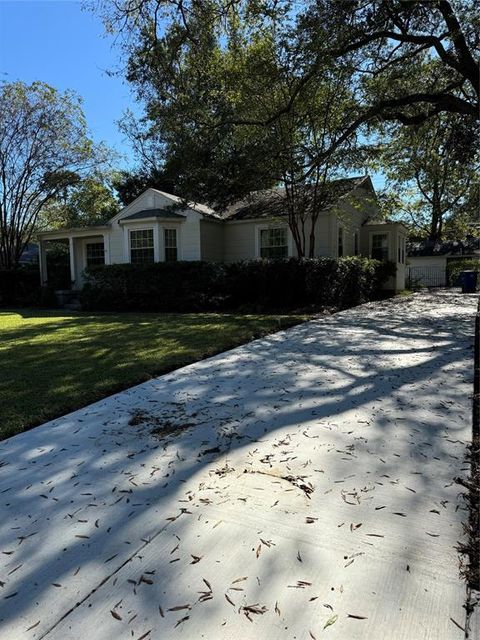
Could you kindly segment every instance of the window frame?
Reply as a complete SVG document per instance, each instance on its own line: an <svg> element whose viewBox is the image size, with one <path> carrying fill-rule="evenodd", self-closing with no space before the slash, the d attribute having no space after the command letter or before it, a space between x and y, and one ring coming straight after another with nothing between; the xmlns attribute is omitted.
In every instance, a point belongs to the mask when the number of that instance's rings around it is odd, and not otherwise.
<svg viewBox="0 0 480 640"><path fill-rule="evenodd" d="M380 260L379 258L374 258L373 253L374 248L373 245L373 240L375 236L385 236L387 244L386 249L386 257L381 259L382 262L387 262L392 258L390 257L391 251L391 239L389 231L370 231L369 246L369 254L372 259Z"/></svg>
<svg viewBox="0 0 480 640"><path fill-rule="evenodd" d="M359 241L359 232L360 231L356 230L354 232L354 255L357 256L358 256L360 252Z"/></svg>
<svg viewBox="0 0 480 640"><path fill-rule="evenodd" d="M344 257L345 253L345 234L344 229L341 225L337 225L337 258Z"/></svg>
<svg viewBox="0 0 480 640"><path fill-rule="evenodd" d="M164 257L163 255L164 262L177 262L179 259L179 235L177 227L163 227L162 230L163 243L163 247ZM175 246L173 247L167 246L166 240L167 232L175 232ZM175 249L175 259L167 259L167 249Z"/></svg>
<svg viewBox="0 0 480 640"><path fill-rule="evenodd" d="M266 225L258 225L256 231L256 256L260 259L284 259L289 257L292 255L291 246L291 241L288 226L284 224L270 224ZM282 230L285 234L286 245L276 245L278 246L286 246L286 252L284 256L270 257L262 256L262 249L275 248L275 245L270 245L267 247L262 247L262 232L267 231L274 231L277 230Z"/></svg>
<svg viewBox="0 0 480 640"><path fill-rule="evenodd" d="M98 266L96 265L106 264L105 257L106 257L105 244L104 238L101 240L94 241L88 240L84 240L83 246L84 254L84 262L85 268L92 266ZM103 249L103 262L98 262L91 264L88 263L89 256L88 255L88 245L102 245Z"/></svg>
<svg viewBox="0 0 480 640"><path fill-rule="evenodd" d="M134 227L127 229L127 246L129 263L138 265L151 264L157 261L157 251L155 239L155 227ZM152 249L153 253L153 261L148 261L134 262L132 259L132 233L138 233L141 232L151 232L152 236L152 246L146 248ZM138 248L133 249L137 250Z"/></svg>

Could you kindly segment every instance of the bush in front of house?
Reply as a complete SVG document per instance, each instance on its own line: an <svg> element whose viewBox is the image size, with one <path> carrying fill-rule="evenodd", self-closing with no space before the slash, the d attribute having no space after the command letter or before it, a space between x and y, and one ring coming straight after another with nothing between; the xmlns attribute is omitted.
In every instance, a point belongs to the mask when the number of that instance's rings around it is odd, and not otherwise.
<svg viewBox="0 0 480 640"><path fill-rule="evenodd" d="M184 262L158 263L143 265L121 264L90 267L85 272L85 283L80 296L83 308L95 310L161 311L198 311L219 307L223 301L217 302L217 298L221 298L224 287L224 265L216 263L185 261Z"/></svg>
<svg viewBox="0 0 480 640"><path fill-rule="evenodd" d="M345 308L380 297L382 284L395 272L395 265L361 257L347 257L336 260L331 258L268 260L253 260L230 264L203 262L158 263L147 265L120 264L91 267L85 273L85 284L80 296L83 308L93 310L107 310L185 312L232 310L241 308L259 311L328 307Z"/></svg>
<svg viewBox="0 0 480 640"><path fill-rule="evenodd" d="M454 259L447 261L446 274L447 272L447 281L450 286L461 286L460 275L463 271L476 271L480 278L480 260L477 258L470 259L466 258L464 259Z"/></svg>
<svg viewBox="0 0 480 640"><path fill-rule="evenodd" d="M5 306L18 305L22 306L27 305L35 305L39 303L40 299L40 282L39 269L37 264L27 264L11 270L0 270L0 305Z"/></svg>
<svg viewBox="0 0 480 640"><path fill-rule="evenodd" d="M128 264L96 267L88 271L86 284L82 294L82 302L85 308L96 309L169 311L192 311L249 308L257 310L282 309L293 309L308 306L332 306L344 308L378 297L382 283L394 272L394 266L369 259L354 257L337 260L330 258L245 261L227 265L219 263L194 262L158 263L152 265L138 266Z"/></svg>

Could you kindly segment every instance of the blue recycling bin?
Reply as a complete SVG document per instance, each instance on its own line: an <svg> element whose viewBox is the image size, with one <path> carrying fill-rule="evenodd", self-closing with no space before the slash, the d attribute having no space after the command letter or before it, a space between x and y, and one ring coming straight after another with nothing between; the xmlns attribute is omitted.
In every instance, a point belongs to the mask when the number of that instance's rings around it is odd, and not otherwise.
<svg viewBox="0 0 480 640"><path fill-rule="evenodd" d="M471 270L461 272L460 277L461 284L462 288L462 293L475 293L477 286L477 280L478 272Z"/></svg>

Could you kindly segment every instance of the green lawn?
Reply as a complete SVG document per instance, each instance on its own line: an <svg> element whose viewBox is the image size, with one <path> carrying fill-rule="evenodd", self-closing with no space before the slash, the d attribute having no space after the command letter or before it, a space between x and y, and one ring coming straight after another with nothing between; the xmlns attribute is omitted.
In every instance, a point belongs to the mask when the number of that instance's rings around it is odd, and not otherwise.
<svg viewBox="0 0 480 640"><path fill-rule="evenodd" d="M59 311L5 310L0 313L0 439L7 437L150 378L248 341L253 338L299 323L307 318L302 316L206 314L78 313Z"/></svg>

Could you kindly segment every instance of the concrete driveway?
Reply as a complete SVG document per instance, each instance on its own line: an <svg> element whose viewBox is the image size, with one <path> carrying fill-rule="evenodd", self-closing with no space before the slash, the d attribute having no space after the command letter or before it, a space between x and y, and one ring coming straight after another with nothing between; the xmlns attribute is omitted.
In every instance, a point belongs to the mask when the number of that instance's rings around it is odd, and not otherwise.
<svg viewBox="0 0 480 640"><path fill-rule="evenodd" d="M0 443L0 638L5 639L201 639L309 639L313 638L434 640L465 637L465 584L460 580L457 547L466 513L454 477L467 473L464 457L470 435L473 323L477 297L450 293L418 295L367 305L295 327L156 379Z"/></svg>

